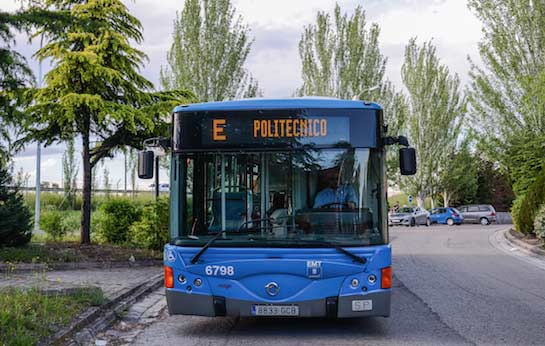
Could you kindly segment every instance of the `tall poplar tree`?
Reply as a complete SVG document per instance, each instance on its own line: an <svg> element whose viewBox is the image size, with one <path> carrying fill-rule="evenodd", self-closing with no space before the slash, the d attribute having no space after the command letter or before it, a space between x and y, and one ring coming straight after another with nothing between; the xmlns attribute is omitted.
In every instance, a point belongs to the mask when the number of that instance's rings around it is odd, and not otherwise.
<svg viewBox="0 0 545 346"><path fill-rule="evenodd" d="M251 76L244 66L251 48L252 42L248 26L243 23L242 17L237 16L231 0L185 0L182 12L177 17L174 23L173 42L167 56L168 65L162 68L161 75L161 83L166 90L177 89L183 89L192 90L200 102L215 101L245 97L255 97L261 94L257 83Z"/></svg>
<svg viewBox="0 0 545 346"><path fill-rule="evenodd" d="M81 243L86 244L90 243L91 187L93 169L102 158L111 156L116 149L126 145L139 147L143 139L162 133L168 134L165 118L175 105L185 101L189 93L181 91L165 93L153 92L153 84L139 74L139 69L146 58L145 54L131 45L130 41L138 43L142 42L141 23L129 13L125 5L119 0L87 0L83 1L53 0L35 1L30 10L36 12L44 21L37 26L37 34L45 34L45 45L35 55L41 60L50 58L54 66L45 77L45 86L35 93L35 103L28 111L31 137L47 144L82 136L83 198L81 228ZM91 147L91 141L97 143Z"/></svg>
<svg viewBox="0 0 545 346"><path fill-rule="evenodd" d="M405 57L401 72L403 82L408 92L408 102L409 106L407 124L407 129L410 143L415 147L417 154L417 164L418 170L416 175L402 178L402 188L407 191L417 196L418 205L423 206L426 196L436 196L441 185L440 174L441 170L445 168L445 161L454 151L459 138L463 119L466 111L466 102L460 88L460 80L456 74L452 75L447 67L441 63L431 42L426 42L419 47L413 37L405 48Z"/></svg>
<svg viewBox="0 0 545 346"><path fill-rule="evenodd" d="M295 92L300 96L327 96L345 99L358 99L375 101L383 106L385 119L388 126L388 132L393 135L397 135L403 128L407 112L406 98L400 91L396 91L391 82L384 77L387 60L380 51L379 46L380 27L374 23L369 25L362 7L358 6L350 16L342 12L340 7L337 3L332 16L326 12L318 12L315 24L306 26L299 42L299 53L302 65L302 73L303 85ZM392 147L389 157L390 178L391 182L395 182L399 179L397 157Z"/></svg>
<svg viewBox="0 0 545 346"><path fill-rule="evenodd" d="M469 92L470 111L476 131L480 134L489 158L500 164L503 170L509 172L517 194L523 194L545 164L544 152L545 146L545 69L545 2L529 0L512 1L490 0L469 0L469 7L482 22L484 35L479 44L479 49L482 65L472 64L470 73L471 81Z"/></svg>

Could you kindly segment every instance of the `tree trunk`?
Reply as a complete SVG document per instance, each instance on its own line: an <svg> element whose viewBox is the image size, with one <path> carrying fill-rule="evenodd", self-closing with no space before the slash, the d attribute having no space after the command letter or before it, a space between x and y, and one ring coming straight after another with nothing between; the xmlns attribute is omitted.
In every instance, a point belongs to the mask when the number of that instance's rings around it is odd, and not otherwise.
<svg viewBox="0 0 545 346"><path fill-rule="evenodd" d="M417 203L418 207L422 208L424 207L425 199L426 196L423 194L419 192L418 194L417 192Z"/></svg>
<svg viewBox="0 0 545 346"><path fill-rule="evenodd" d="M446 191L443 192L444 206L445 208L449 207L449 201L450 197L448 192Z"/></svg>
<svg viewBox="0 0 545 346"><path fill-rule="evenodd" d="M83 154L82 152L83 170L83 191L82 206L81 229L81 244L90 244L90 232L91 210L91 188L92 174L90 158L89 125L89 121L84 121L84 130L82 134Z"/></svg>

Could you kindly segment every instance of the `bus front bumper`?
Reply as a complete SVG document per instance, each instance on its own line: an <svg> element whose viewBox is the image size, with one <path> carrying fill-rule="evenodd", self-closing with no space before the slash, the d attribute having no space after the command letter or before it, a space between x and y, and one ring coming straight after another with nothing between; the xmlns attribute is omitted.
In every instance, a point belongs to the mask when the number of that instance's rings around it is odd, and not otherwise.
<svg viewBox="0 0 545 346"><path fill-rule="evenodd" d="M378 316L387 317L390 315L390 291L381 291L379 292L373 292L363 295L353 295L336 297L332 297L324 299L294 302L279 302L278 305L293 305L298 306L299 313L296 317L332 317L339 318L362 317ZM188 293L166 289L166 296L169 313L173 315L227 316L256 316L252 313L254 305L267 305L268 303L235 299L222 297ZM366 301L367 306L372 308L365 311L357 311L357 303L355 307L354 301Z"/></svg>

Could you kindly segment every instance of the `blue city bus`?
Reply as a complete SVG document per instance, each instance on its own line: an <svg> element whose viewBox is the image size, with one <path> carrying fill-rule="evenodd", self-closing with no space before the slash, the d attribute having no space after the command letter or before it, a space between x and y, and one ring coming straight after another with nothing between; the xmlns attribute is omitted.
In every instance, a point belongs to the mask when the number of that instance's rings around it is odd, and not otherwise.
<svg viewBox="0 0 545 346"><path fill-rule="evenodd" d="M148 146L161 145L170 150L170 242L164 247L164 273L169 314L213 316L345 317L389 316L392 281L391 248L389 243L387 217L386 145L400 144L401 174L414 174L416 169L414 148L409 148L406 137L388 137L381 107L375 103L324 98L296 98L278 100L256 99L183 105L173 111L171 138L145 141ZM153 176L154 151L146 150L139 154L139 176L146 179Z"/></svg>

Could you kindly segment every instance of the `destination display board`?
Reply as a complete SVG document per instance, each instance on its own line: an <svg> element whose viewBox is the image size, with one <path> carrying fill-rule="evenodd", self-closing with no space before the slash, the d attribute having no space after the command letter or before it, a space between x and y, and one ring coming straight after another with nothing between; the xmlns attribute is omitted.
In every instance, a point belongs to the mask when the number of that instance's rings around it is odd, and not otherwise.
<svg viewBox="0 0 545 346"><path fill-rule="evenodd" d="M377 111L369 109L306 109L304 110L267 110L245 111L183 112L175 113L174 117L173 138L174 149L180 151L215 149L224 150L236 148L293 148L310 146L319 148L344 146L361 147L375 147L377 140Z"/></svg>

